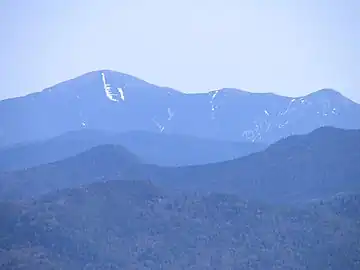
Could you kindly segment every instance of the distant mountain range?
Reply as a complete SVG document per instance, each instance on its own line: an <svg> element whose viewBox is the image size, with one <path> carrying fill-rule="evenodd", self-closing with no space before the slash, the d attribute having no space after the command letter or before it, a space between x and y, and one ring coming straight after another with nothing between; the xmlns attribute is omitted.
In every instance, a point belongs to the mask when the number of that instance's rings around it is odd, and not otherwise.
<svg viewBox="0 0 360 270"><path fill-rule="evenodd" d="M327 198L341 192L360 191L360 131L356 130L344 130L328 127L316 130L310 134L292 136L275 143L265 150L237 159L211 164L180 167L166 167L144 164L142 160L122 146L118 145L100 145L78 155L56 162L18 171L0 173L0 200L14 200L31 198L58 189L77 187L98 181L121 180L148 180L168 190L175 191L219 192L236 194L245 199L250 199L268 202L293 202Z"/></svg>
<svg viewBox="0 0 360 270"><path fill-rule="evenodd" d="M156 86L126 74L104 70L89 73L28 96L0 101L0 270L110 269L202 269L311 269L360 270L359 246L360 238L360 105L330 89L323 89L303 97L291 98L268 93L256 94L236 89L225 88L207 93L185 94L170 88Z"/></svg>
<svg viewBox="0 0 360 270"><path fill-rule="evenodd" d="M112 132L127 132L136 130L161 133L183 135L227 141L243 141L271 143L293 134L305 134L323 126L331 126L348 129L360 128L360 105L343 96L334 90L324 89L303 97L291 98L268 93L264 94L257 94L235 89L227 88L200 94L185 94L170 88L156 86L129 75L107 70L102 70L89 73L46 89L41 92L22 97L0 101L0 145L4 146L12 144L48 139L74 130L85 129L100 130Z"/></svg>
<svg viewBox="0 0 360 270"><path fill-rule="evenodd" d="M209 269L308 269L359 270L359 246L360 198L359 194L338 195L328 199L305 204L301 206L281 207L246 201L234 195L213 193L204 195L199 193L171 195L150 183L142 181L110 181L105 183L95 183L78 188L58 191L47 194L33 201L10 203L0 202L0 268L6 270L39 270L62 269L73 270L82 269L101 270L120 269L172 269L176 270L189 269L200 270Z"/></svg>
<svg viewBox="0 0 360 270"><path fill-rule="evenodd" d="M213 163L238 158L265 149L268 145L260 143L240 142L230 142L199 138L183 135L171 135L163 133L159 133L142 131L135 131L123 133L117 133L86 129L70 132L47 140L13 145L8 147L0 148L0 171L5 171L23 169L57 161L73 156L97 146L110 144L123 146L140 158L145 163L167 166L176 166L195 165Z"/></svg>

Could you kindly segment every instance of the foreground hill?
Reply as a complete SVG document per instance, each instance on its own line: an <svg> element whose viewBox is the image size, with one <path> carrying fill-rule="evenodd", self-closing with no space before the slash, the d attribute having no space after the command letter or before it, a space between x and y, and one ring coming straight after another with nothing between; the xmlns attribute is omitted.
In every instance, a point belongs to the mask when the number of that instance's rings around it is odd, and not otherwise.
<svg viewBox="0 0 360 270"><path fill-rule="evenodd" d="M360 144L360 130L344 130L326 127L314 131L306 135L291 136L272 145L264 151L232 161L218 163L208 166L192 166L175 169L165 169L153 179L161 179L161 183L169 187L176 183L176 188L181 189L229 192L239 194L245 198L256 198L260 200L275 201L286 201L307 200L327 197L342 192L347 192L356 190L360 191Z"/></svg>
<svg viewBox="0 0 360 270"><path fill-rule="evenodd" d="M244 198L270 202L285 202L303 201L330 197L340 192L344 192L360 190L360 130L343 130L332 128L321 128L309 134L289 137L272 145L264 151L241 158L229 161L205 165L178 167L162 167L144 164L124 148L112 146L99 146L77 156L50 164L19 171L9 172L0 174L0 199L6 199L10 200L27 198L61 188L73 187L94 182L119 179L149 180L169 190L176 191L186 191L218 192L238 194Z"/></svg>
<svg viewBox="0 0 360 270"><path fill-rule="evenodd" d="M76 156L57 162L18 171L10 172L5 172L0 174L0 197L2 200L13 199L21 199L28 198L54 190L80 186L89 183L100 181L106 181L110 179L134 177L140 172L141 160L137 157L121 146L115 145L101 145L93 148Z"/></svg>
<svg viewBox="0 0 360 270"><path fill-rule="evenodd" d="M236 89L225 88L207 93L187 94L168 88L156 86L129 75L107 70L101 70L86 74L71 80L56 85L41 92L22 97L0 101L0 115L5 116L0 118L0 145L5 145L51 138L80 128L121 132L139 130L172 134L180 134L229 141L247 140L251 142L259 141L270 143L293 134L304 134L323 126L332 126L342 128L360 128L360 105L350 100L333 90L327 88L302 97L285 97L272 94L256 94Z"/></svg>
<svg viewBox="0 0 360 270"><path fill-rule="evenodd" d="M80 130L67 133L57 137L48 140L30 143L16 145L0 149L0 171L5 171L21 169L33 167L39 165L61 160L88 150L93 147L108 144L121 145L141 158L144 162L164 166L180 166L205 164L234 159L262 150L266 148L265 144L245 142L229 142L206 139L202 139L194 137L181 135L172 135L149 132L137 131L122 133L115 133L91 130Z"/></svg>
<svg viewBox="0 0 360 270"><path fill-rule="evenodd" d="M70 189L48 194L35 201L19 203L0 203L0 269L21 269L25 265L27 270L69 269L233 269L300 269L315 270L322 269L347 270L359 269L358 245L360 238L359 218L360 198L357 194L345 195L328 200L295 207L280 208L243 200L234 195L214 194L185 194L171 197L149 182L135 181L112 181L104 183L96 183L77 189Z"/></svg>

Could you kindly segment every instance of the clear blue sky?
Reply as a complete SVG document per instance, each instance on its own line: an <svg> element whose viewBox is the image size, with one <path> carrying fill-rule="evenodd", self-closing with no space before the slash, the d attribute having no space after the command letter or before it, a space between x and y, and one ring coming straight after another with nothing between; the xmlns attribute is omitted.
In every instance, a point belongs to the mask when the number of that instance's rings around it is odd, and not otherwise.
<svg viewBox="0 0 360 270"><path fill-rule="evenodd" d="M225 87L234 87L256 92L273 92L293 96L298 96L323 88L333 88L360 102L360 1L353 0L210 0L17 0L0 0L0 98L17 96L42 89L64 80L98 69L111 69L130 74L159 85L172 87L187 92L199 92Z"/></svg>

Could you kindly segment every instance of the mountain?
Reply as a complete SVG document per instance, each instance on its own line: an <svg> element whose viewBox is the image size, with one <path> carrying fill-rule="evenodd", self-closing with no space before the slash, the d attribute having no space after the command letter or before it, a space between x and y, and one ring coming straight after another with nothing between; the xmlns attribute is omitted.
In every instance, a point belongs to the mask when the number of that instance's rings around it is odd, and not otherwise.
<svg viewBox="0 0 360 270"><path fill-rule="evenodd" d="M282 140L270 146L266 150L237 159L212 164L178 167L163 167L145 164L122 147L99 146L74 157L53 163L18 171L0 173L0 200L12 200L28 198L61 188L73 187L94 182L118 179L130 180L149 180L167 190L176 192L180 191L219 192L239 195L243 198L275 203L303 201L328 198L340 192L360 191L360 166L360 130L343 130L325 126L306 135L295 135Z"/></svg>
<svg viewBox="0 0 360 270"><path fill-rule="evenodd" d="M121 145L137 156L141 158L143 162L166 166L178 166L204 164L234 159L266 148L266 144L245 142L229 142L205 139L182 135L173 135L141 131L134 131L123 133L117 133L85 129L77 131L70 132L47 140L10 146L0 149L0 171L18 170L61 160L88 150L93 147L108 144Z"/></svg>
<svg viewBox="0 0 360 270"><path fill-rule="evenodd" d="M329 127L325 127L316 130L306 135L294 135L273 144L264 151L231 161L217 163L212 165L183 167L176 169L164 169L154 177L164 185L173 188L173 186L181 190L191 190L214 191L239 194L244 198L276 202L302 201L325 198L341 192L360 191L360 143L360 130L345 130Z"/></svg>
<svg viewBox="0 0 360 270"><path fill-rule="evenodd" d="M186 135L229 141L246 141L271 143L293 134L304 134L323 126L331 126L348 129L360 128L360 105L350 100L333 90L324 89L303 97L296 98L279 96L274 94L256 94L236 89L226 88L207 93L185 94L170 88L156 86L132 76L108 70L102 70L89 73L27 96L0 101L0 115L5 116L0 118L0 144L4 146L12 144L48 139L80 128L121 132L137 130Z"/></svg>
<svg viewBox="0 0 360 270"><path fill-rule="evenodd" d="M356 194L349 194L324 201L289 207L278 207L245 200L233 195L215 193L207 194L192 193L179 195L170 195L149 182L135 181L112 181L105 183L95 183L81 188L64 190L48 194L36 200L19 203L0 203L0 268L5 270L34 269L48 270L53 269L193 269L330 269L338 270L347 269L359 269L358 242L360 238L359 218L360 196Z"/></svg>
<svg viewBox="0 0 360 270"><path fill-rule="evenodd" d="M11 172L6 172L0 173L0 196L1 200L29 198L55 190L79 186L89 183L100 181L107 181L116 178L126 178L129 176L133 177L139 173L140 166L142 161L136 156L121 146L117 145L101 145L93 148L76 156L68 158L64 160L27 169Z"/></svg>

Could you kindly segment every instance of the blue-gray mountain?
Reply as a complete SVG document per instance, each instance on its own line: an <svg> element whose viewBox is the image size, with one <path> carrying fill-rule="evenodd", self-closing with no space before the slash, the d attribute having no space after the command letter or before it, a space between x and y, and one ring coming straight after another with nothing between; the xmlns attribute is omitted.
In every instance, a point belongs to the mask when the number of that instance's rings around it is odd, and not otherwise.
<svg viewBox="0 0 360 270"><path fill-rule="evenodd" d="M346 98L336 91L327 89L318 91L306 96L295 98L279 96L274 94L256 94L229 88L198 94L185 94L170 88L156 86L131 76L109 70L103 70L89 73L46 89L41 92L22 97L0 101L0 146L27 141L40 140L57 136L76 129L92 129L122 132L137 130L189 135L200 137L214 138L219 140L263 142L271 143L289 135L306 133L322 126L332 126L342 128L360 128L360 105Z"/></svg>
<svg viewBox="0 0 360 270"><path fill-rule="evenodd" d="M148 182L138 181L111 181L104 183L94 183L81 188L64 190L47 194L33 201L10 203L0 202L0 270L51 270L60 269L73 270L84 269L93 270L128 269L147 270L151 269L194 270L227 269L251 270L262 269L317 270L321 269L344 270L358 270L360 262L359 253L360 223L360 194L347 194L316 202L307 203L300 206L280 207L245 200L234 195L213 193L204 195L189 193L175 196Z"/></svg>
<svg viewBox="0 0 360 270"><path fill-rule="evenodd" d="M289 137L269 146L266 150L241 158L219 163L193 166L177 167L162 167L154 165L143 164L141 160L122 146L108 145L98 146L76 156L52 163L17 171L0 173L0 200L14 200L32 198L54 190L75 187L95 182L113 180L149 180L167 190L174 191L207 192L220 192L240 195L244 199L271 202L294 202L328 198L341 192L360 192L360 130L342 130L328 127L318 129L309 134Z"/></svg>
<svg viewBox="0 0 360 270"><path fill-rule="evenodd" d="M94 130L84 129L67 133L47 140L14 145L0 149L0 171L6 171L29 168L39 165L58 161L80 153L96 146L108 144L118 145L122 145L135 154L145 163L167 166L176 166L195 165L211 163L234 159L265 149L268 145L260 143L220 141L181 135L172 135L140 131L134 131L123 133L116 133Z"/></svg>

